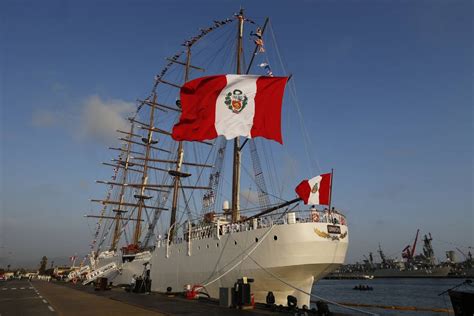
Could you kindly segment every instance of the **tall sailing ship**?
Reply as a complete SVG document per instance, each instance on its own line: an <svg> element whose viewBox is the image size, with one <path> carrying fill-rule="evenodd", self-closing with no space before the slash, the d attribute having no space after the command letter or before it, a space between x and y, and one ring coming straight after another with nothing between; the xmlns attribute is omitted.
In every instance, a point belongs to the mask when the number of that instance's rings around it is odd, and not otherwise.
<svg viewBox="0 0 474 316"><path fill-rule="evenodd" d="M158 292L181 292L186 287L197 285L213 297L218 297L219 287L232 287L238 278L253 278L252 290L256 301L264 301L269 291L273 292L278 304L285 303L288 295L297 297L299 305L309 305L312 283L325 276L344 262L348 244L348 229L344 215L331 208L332 172L301 182L297 189L298 197L293 190L297 179L291 179L276 165L283 165L283 152L290 156L288 147L272 143L270 138L281 143L281 126L292 124L287 117L300 113L291 77L286 76L274 34L268 19L260 26L241 11L230 18L219 20L182 44L183 50L167 59L167 64L155 78L150 94L137 102L137 110L129 119L129 130L119 130L121 146L111 148L118 156L103 165L113 167L112 179L96 181L108 187L105 198L91 200L101 204L100 214L88 216L98 219L89 257L89 268L84 284L89 283L100 277L107 277L115 284L128 284L133 276L148 275L151 279L151 290ZM280 110L286 83L289 93L297 108ZM284 77L275 77L272 61L276 55ZM283 191L288 195L291 199L283 199ZM309 137L303 138L307 149Z"/></svg>

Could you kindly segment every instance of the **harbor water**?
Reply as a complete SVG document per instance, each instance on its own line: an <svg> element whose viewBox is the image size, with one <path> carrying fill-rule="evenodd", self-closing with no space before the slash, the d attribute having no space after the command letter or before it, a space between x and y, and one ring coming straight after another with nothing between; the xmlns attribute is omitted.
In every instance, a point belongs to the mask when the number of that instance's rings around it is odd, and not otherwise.
<svg viewBox="0 0 474 316"><path fill-rule="evenodd" d="M409 279L384 279L362 280L321 280L314 284L312 290L312 294L319 296L332 301L359 304L395 306L412 306L420 308L445 309L452 310L451 302L447 294L438 297L438 294L459 284L465 279L449 279L411 278ZM413 311L394 310L377 308L355 307L355 308L364 310L381 315L398 315L409 316L416 315L420 316L431 315L445 315L449 314L445 312L423 311ZM374 289L371 291L361 291L352 289L358 285L368 285ZM330 311L347 313L350 311L330 305Z"/></svg>

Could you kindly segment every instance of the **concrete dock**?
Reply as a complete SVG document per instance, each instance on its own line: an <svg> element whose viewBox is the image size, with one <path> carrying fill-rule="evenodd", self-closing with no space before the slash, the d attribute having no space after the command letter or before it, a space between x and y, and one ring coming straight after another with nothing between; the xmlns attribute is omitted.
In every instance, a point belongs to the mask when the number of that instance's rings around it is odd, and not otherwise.
<svg viewBox="0 0 474 316"><path fill-rule="evenodd" d="M142 308L118 301L112 300L107 297L96 295L61 285L55 282L19 280L6 281L0 284L0 316L19 315L38 315L42 316L63 315L131 315L165 315L165 314Z"/></svg>
<svg viewBox="0 0 474 316"><path fill-rule="evenodd" d="M144 294L128 293L119 287L106 291L95 291L92 286L73 285L69 283L40 281L16 280L9 281L0 283L0 316L33 315L45 316L62 315L68 316L83 315L89 316L96 315L154 315L220 315L233 316L244 315L248 316L259 315L289 315L288 312L278 312L262 309L240 310L221 307L214 301L188 300L180 296L170 297L160 294Z"/></svg>

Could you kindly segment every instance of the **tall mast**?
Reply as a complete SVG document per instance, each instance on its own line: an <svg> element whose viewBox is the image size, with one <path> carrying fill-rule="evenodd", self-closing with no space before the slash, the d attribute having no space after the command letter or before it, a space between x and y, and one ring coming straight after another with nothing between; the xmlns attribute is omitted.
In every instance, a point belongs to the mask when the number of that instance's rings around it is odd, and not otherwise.
<svg viewBox="0 0 474 316"><path fill-rule="evenodd" d="M118 204L117 208L113 210L116 213L114 221L115 220L114 232L112 240L111 249L109 250L116 250L118 242L120 238L121 225L123 209L122 211L122 205L124 197L125 190L126 186L122 186L120 190L119 197L120 204ZM131 146L131 142L127 142L127 145L125 157L126 157L124 162L122 162L123 168L122 183L126 183L128 171L130 156ZM132 122L130 129L130 135L127 136L128 140L130 140L134 131L134 125Z"/></svg>
<svg viewBox="0 0 474 316"><path fill-rule="evenodd" d="M235 222L240 220L240 203L239 199L240 191L240 165L241 157L240 144L240 140L238 136L234 140L233 170L232 193L232 221ZM238 22L237 45L237 54L236 73L241 75L241 58L242 52L243 30L243 21L244 23L243 9L241 9L238 16Z"/></svg>
<svg viewBox="0 0 474 316"><path fill-rule="evenodd" d="M147 138L143 138L142 140L146 145L145 155L143 163L143 170L141 182L142 186L140 188L140 194L134 196L138 199L137 219L134 232L133 240L133 244L137 245L140 239L141 233L141 218L144 205L144 200L149 198L145 194L146 185L148 181L148 163L150 155L151 146L154 142L152 138L153 134L154 122L154 114L155 108L153 105L150 110L150 119L149 124L150 128L148 132ZM153 103L156 103L156 93L154 93L153 99Z"/></svg>
<svg viewBox="0 0 474 316"><path fill-rule="evenodd" d="M177 154L178 154L175 172L174 175L174 180L173 193L171 213L170 222L170 233L169 240L172 241L173 239L175 228L177 208L178 204L179 190L181 171L184 155L184 150L182 141L179 141L178 146ZM191 53L190 46L187 46L186 64L185 67L184 82L188 82L189 76L190 61Z"/></svg>

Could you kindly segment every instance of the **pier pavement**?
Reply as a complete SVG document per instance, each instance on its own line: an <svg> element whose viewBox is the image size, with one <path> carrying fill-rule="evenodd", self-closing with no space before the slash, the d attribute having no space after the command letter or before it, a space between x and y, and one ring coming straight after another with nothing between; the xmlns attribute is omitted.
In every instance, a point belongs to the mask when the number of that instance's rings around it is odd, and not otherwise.
<svg viewBox="0 0 474 316"><path fill-rule="evenodd" d="M8 280L10 281L0 283L0 316L46 316L63 315L67 316L120 315L132 315L141 316L148 315L152 316L165 315L165 314L143 308L118 301L112 300L107 297L100 296L77 290L66 286L62 286L55 282L19 280Z"/></svg>
<svg viewBox="0 0 474 316"><path fill-rule="evenodd" d="M53 307L49 303L42 295L38 293L30 282L26 280L11 280L4 282L0 282L0 316L19 315L27 315L50 316L55 314Z"/></svg>
<svg viewBox="0 0 474 316"><path fill-rule="evenodd" d="M165 315L184 315L188 316L203 315L216 316L220 315L233 316L241 316L290 315L287 313L280 313L273 311L259 309L249 310L240 310L221 307L214 301L204 301L188 300L178 296L172 297L156 293L146 294L127 293L122 288L116 288L106 291L94 291L93 286L74 285L70 283L40 281L16 280L9 281L0 283L0 316L31 316L52 316L56 315L73 316L92 316L99 315L109 316L132 315L137 316L148 315L152 316Z"/></svg>

